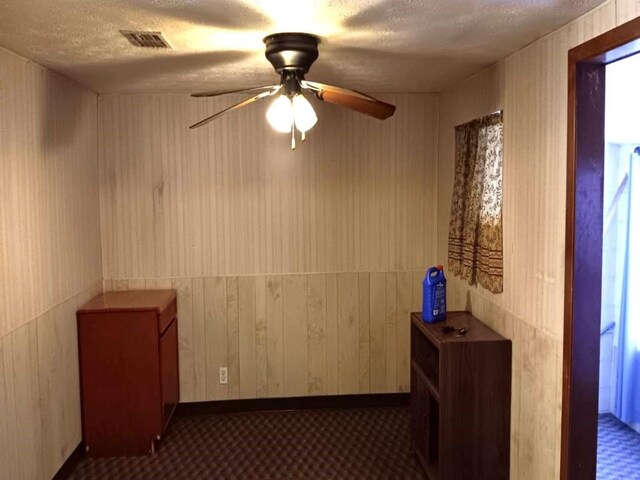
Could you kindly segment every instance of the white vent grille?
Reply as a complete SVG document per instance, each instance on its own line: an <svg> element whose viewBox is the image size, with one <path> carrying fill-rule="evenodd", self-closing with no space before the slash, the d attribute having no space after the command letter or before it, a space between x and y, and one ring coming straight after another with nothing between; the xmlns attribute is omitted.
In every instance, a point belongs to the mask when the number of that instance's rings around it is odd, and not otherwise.
<svg viewBox="0 0 640 480"><path fill-rule="evenodd" d="M160 32L127 31L121 31L121 32L129 41L129 42L135 46L149 48L171 48L169 42L164 38Z"/></svg>

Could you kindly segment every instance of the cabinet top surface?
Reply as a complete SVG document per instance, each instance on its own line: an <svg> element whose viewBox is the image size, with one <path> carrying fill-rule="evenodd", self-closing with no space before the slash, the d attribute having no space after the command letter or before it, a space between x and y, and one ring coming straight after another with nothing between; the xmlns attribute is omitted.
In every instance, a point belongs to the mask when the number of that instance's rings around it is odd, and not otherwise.
<svg viewBox="0 0 640 480"><path fill-rule="evenodd" d="M120 311L151 311L155 310L159 313L165 310L170 303L176 299L176 294L175 290L133 290L129 291L107 292L94 298L80 308L77 313L94 313Z"/></svg>
<svg viewBox="0 0 640 480"><path fill-rule="evenodd" d="M423 321L421 312L415 312L411 314L411 322L418 327L422 333L438 346L444 343L461 343L476 342L499 341L509 341L490 328L472 315L471 313L464 311L456 311L452 312L447 312L446 320L431 324ZM444 333L441 329L446 326L457 328L467 328L467 333L460 337L456 332Z"/></svg>

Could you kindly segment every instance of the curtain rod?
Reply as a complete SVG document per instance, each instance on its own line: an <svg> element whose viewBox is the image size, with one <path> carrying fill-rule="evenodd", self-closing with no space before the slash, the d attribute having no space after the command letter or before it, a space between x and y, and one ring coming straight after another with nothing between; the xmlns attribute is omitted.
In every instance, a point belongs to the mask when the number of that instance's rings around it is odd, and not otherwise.
<svg viewBox="0 0 640 480"><path fill-rule="evenodd" d="M454 126L454 128L457 128L464 125L475 122L494 115L503 113L503 109L500 109L493 112L471 120Z"/></svg>

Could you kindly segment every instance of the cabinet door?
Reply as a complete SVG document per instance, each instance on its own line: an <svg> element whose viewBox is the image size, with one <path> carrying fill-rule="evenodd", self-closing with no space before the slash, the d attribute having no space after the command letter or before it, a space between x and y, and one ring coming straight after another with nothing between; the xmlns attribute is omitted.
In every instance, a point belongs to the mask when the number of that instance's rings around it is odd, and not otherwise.
<svg viewBox="0 0 640 480"><path fill-rule="evenodd" d="M156 437L160 418L159 404L160 378L158 358L157 316L155 312L103 312L78 315L82 404L83 433L85 445L92 456L144 455L149 453L151 441Z"/></svg>
<svg viewBox="0 0 640 480"><path fill-rule="evenodd" d="M163 432L167 425L173 411L179 399L178 349L177 321L175 318L170 326L164 332L160 340L161 385L163 421L162 426Z"/></svg>

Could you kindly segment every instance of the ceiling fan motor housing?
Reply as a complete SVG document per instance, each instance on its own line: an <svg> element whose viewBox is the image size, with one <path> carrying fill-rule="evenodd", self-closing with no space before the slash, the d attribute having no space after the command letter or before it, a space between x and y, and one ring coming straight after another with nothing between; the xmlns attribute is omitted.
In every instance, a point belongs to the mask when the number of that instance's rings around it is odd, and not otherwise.
<svg viewBox="0 0 640 480"><path fill-rule="evenodd" d="M318 48L319 38L314 35L303 33L277 33L265 37L263 41L266 45L265 55L268 60L273 66L277 73L282 74L283 71L290 70L302 71L302 73L307 73L318 56Z"/></svg>

